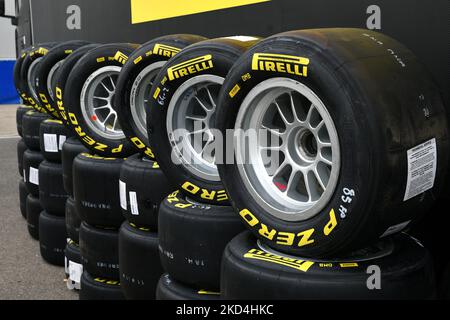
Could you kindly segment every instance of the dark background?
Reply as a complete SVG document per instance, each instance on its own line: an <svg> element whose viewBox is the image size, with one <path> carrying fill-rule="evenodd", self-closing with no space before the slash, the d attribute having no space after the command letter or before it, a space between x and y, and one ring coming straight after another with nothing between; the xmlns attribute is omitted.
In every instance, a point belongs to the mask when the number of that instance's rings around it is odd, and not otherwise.
<svg viewBox="0 0 450 320"><path fill-rule="evenodd" d="M428 68L432 72L445 96L446 104L450 107L449 89L450 85L450 0L303 0L273 0L269 2L166 19L147 23L131 24L131 11L130 0L21 0L19 28L18 32L20 47L23 48L33 42L60 41L72 39L82 39L105 43L110 42L130 42L143 43L157 36L174 33L192 33L212 37L238 35L268 36L280 32L297 29L333 27L350 27L367 28L367 20L370 15L366 11L369 5L378 5L381 10L381 27L379 31L396 38L412 50ZM81 9L81 30L69 30L66 26L67 6L77 4Z"/></svg>

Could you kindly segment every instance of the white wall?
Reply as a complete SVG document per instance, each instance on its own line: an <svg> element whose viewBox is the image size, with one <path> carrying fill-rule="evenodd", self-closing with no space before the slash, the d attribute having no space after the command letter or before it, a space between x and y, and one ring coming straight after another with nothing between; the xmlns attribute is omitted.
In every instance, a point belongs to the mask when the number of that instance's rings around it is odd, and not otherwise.
<svg viewBox="0 0 450 320"><path fill-rule="evenodd" d="M0 18L0 59L4 60L5 59L16 59L15 42L15 26L11 26L11 20L4 18ZM14 0L5 0L5 8L6 14L11 15L15 14L14 4Z"/></svg>

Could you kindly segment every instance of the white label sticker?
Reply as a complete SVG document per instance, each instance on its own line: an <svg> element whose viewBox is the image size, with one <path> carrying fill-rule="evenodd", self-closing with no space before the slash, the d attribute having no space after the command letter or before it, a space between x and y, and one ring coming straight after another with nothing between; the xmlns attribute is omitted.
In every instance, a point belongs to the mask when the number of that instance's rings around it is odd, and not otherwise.
<svg viewBox="0 0 450 320"><path fill-rule="evenodd" d="M396 233L397 233L401 231L409 224L411 220L404 222L390 227L382 234L380 238Z"/></svg>
<svg viewBox="0 0 450 320"><path fill-rule="evenodd" d="M25 183L27 180L26 175L26 171L27 170L23 169L23 178Z"/></svg>
<svg viewBox="0 0 450 320"><path fill-rule="evenodd" d="M62 150L63 145L66 140L66 136L65 135L61 135L60 137L59 135L59 150Z"/></svg>
<svg viewBox="0 0 450 320"><path fill-rule="evenodd" d="M134 215L139 215L139 213L137 201L137 197L136 192L131 192L130 190L129 194L130 200L131 214Z"/></svg>
<svg viewBox="0 0 450 320"><path fill-rule="evenodd" d="M120 203L121 206L125 211L127 208L126 189L126 185L123 181L119 180L119 185Z"/></svg>
<svg viewBox="0 0 450 320"><path fill-rule="evenodd" d="M434 138L407 151L408 170L408 174L405 194L404 197L404 201L408 200L432 188L433 188L435 179L437 164L437 154L436 139Z"/></svg>
<svg viewBox="0 0 450 320"><path fill-rule="evenodd" d="M81 276L83 272L83 268L82 264L77 263L72 261L69 261L69 279L77 283L80 283Z"/></svg>
<svg viewBox="0 0 450 320"><path fill-rule="evenodd" d="M36 185L39 185L39 173L38 169L31 167L30 166L29 173L29 182Z"/></svg>
<svg viewBox="0 0 450 320"><path fill-rule="evenodd" d="M55 134L44 134L44 148L46 152L58 152L58 148L57 135Z"/></svg>

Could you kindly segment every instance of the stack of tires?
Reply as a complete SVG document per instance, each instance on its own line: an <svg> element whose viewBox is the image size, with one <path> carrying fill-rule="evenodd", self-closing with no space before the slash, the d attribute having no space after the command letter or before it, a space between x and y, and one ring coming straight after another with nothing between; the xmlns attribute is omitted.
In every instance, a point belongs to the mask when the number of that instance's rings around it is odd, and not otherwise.
<svg viewBox="0 0 450 320"><path fill-rule="evenodd" d="M30 48L18 60L18 90L27 106L17 110L18 131L23 138L18 145L19 169L23 176L20 188L22 214L27 217L30 235L41 238L41 255L51 263L63 265L64 253L68 288L80 289L80 299L165 299L187 300L248 299L429 299L437 297L434 270L428 249L405 232L419 223L443 192L449 164L449 133L442 98L429 74L408 49L385 35L362 29L318 29L286 32L263 39L243 36L211 39L185 34L160 37L140 46L122 43L99 45L76 41Z"/></svg>
<svg viewBox="0 0 450 320"><path fill-rule="evenodd" d="M67 236L65 224L65 206L68 196L63 187L63 173L61 161L61 151L63 144L68 136L69 132L61 120L52 119L48 119L41 122L39 135L41 148L41 153L44 159L39 166L39 197L41 206L43 210L39 217L39 230L40 252L44 260L53 265L64 266L64 252Z"/></svg>
<svg viewBox="0 0 450 320"><path fill-rule="evenodd" d="M49 117L41 106L35 101L38 101L35 86L35 78L37 66L42 58L52 46L52 42L25 49L21 56L18 58L14 67L14 83L21 97L24 104L17 109L16 114L16 121L18 134L22 137L17 144L17 150L19 173L23 178L19 184L19 189L20 205L22 216L26 219L29 233L34 239L39 240L39 217L42 210L39 200L39 176L38 172L40 164L43 160L40 150L39 131L41 122Z"/></svg>
<svg viewBox="0 0 450 320"><path fill-rule="evenodd" d="M22 130L24 146L19 141L18 150L19 160L21 156L20 154L22 151L22 161L23 179L26 189L21 191L21 198L25 193L29 194L27 195L25 208L28 230L30 234L34 239L39 240L39 219L42 209L39 199L39 168L40 164L44 159L40 151L39 134L40 123L49 118L48 115L32 110L34 111L27 111L22 119Z"/></svg>
<svg viewBox="0 0 450 320"><path fill-rule="evenodd" d="M24 177L23 162L23 158L24 154L27 149L27 146L24 141L22 129L23 117L25 113L32 110L31 106L22 105L17 108L16 113L16 121L17 131L20 137L21 137L17 144L17 152L18 170L21 177L19 184L19 197L20 211L23 218L27 220L26 207L26 200L29 194L25 182Z"/></svg>
<svg viewBox="0 0 450 320"><path fill-rule="evenodd" d="M67 163L68 176L72 161L72 183L66 185L73 188L72 212L67 211L67 215L74 215L75 220L73 228L75 234L79 223L79 247L83 272L78 268L76 281L80 280L80 299L123 299L120 283L118 247L119 229L124 219L121 210L119 196L119 183L120 169L125 157L133 154L133 148L121 130L117 114L112 106L118 75L123 65L137 45L130 44L111 44L97 46L79 54L71 63L64 76L60 75L56 88L58 95L60 112L64 114L68 124L76 134L78 141L90 152L83 152L76 155L81 150L73 144Z"/></svg>
<svg viewBox="0 0 450 320"><path fill-rule="evenodd" d="M124 220L119 232L119 261L120 279L122 290L126 299L155 299L155 295L157 284L163 272L159 257L158 216L159 205L166 196L174 190L173 186L166 178L155 159L153 152L149 147L146 124L145 102L149 99L150 90L155 78L160 70L171 57L179 53L184 47L205 39L198 36L182 34L160 37L144 44L133 53L125 64L118 79L115 104L121 126L125 135L138 153L126 159L121 168L119 185L120 203Z"/></svg>
<svg viewBox="0 0 450 320"><path fill-rule="evenodd" d="M218 164L219 174L237 212L250 231L235 237L226 248L222 262L221 293L224 299L430 299L435 297L435 282L430 254L417 240L401 232L415 223L430 209L443 190L449 159L448 125L440 92L428 73L411 52L396 41L379 33L357 29L319 29L287 32L267 38L246 52L234 65L223 84L216 113L216 125L223 135L227 129L243 130L261 130L275 139L262 139L260 135L249 143L235 145L235 162ZM240 161L247 155L249 161Z"/></svg>
<svg viewBox="0 0 450 320"><path fill-rule="evenodd" d="M218 101L218 95L224 79L235 61L259 39L250 37L229 37L202 41L187 47L170 60L164 65L154 81L151 97L147 104L147 125L150 145L163 171L169 180L178 190L168 195L160 205L158 226L160 257L165 273L158 282L157 299L198 300L215 300L220 298L220 269L222 253L227 244L232 238L243 230L243 225L231 207L220 180L214 160L214 155L207 152L208 145L213 142L214 119Z"/></svg>

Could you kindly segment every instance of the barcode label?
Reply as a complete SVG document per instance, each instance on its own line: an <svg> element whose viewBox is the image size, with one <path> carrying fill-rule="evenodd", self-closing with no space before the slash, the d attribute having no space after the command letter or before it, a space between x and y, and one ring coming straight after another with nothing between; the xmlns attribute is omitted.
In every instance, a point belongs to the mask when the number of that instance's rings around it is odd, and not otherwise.
<svg viewBox="0 0 450 320"><path fill-rule="evenodd" d="M120 203L121 206L125 211L127 208L126 189L126 185L123 181L119 180L119 185Z"/></svg>
<svg viewBox="0 0 450 320"><path fill-rule="evenodd" d="M137 197L136 192L129 192L130 201L131 213L133 215L139 215L139 213L137 201Z"/></svg>
<svg viewBox="0 0 450 320"><path fill-rule="evenodd" d="M62 150L63 145L66 140L66 136L65 135L61 135L60 137L59 135L59 150Z"/></svg>
<svg viewBox="0 0 450 320"><path fill-rule="evenodd" d="M44 134L44 148L46 152L58 152L57 134Z"/></svg>
<svg viewBox="0 0 450 320"><path fill-rule="evenodd" d="M38 169L31 167L30 166L29 175L29 182L36 185L39 185L39 173Z"/></svg>

